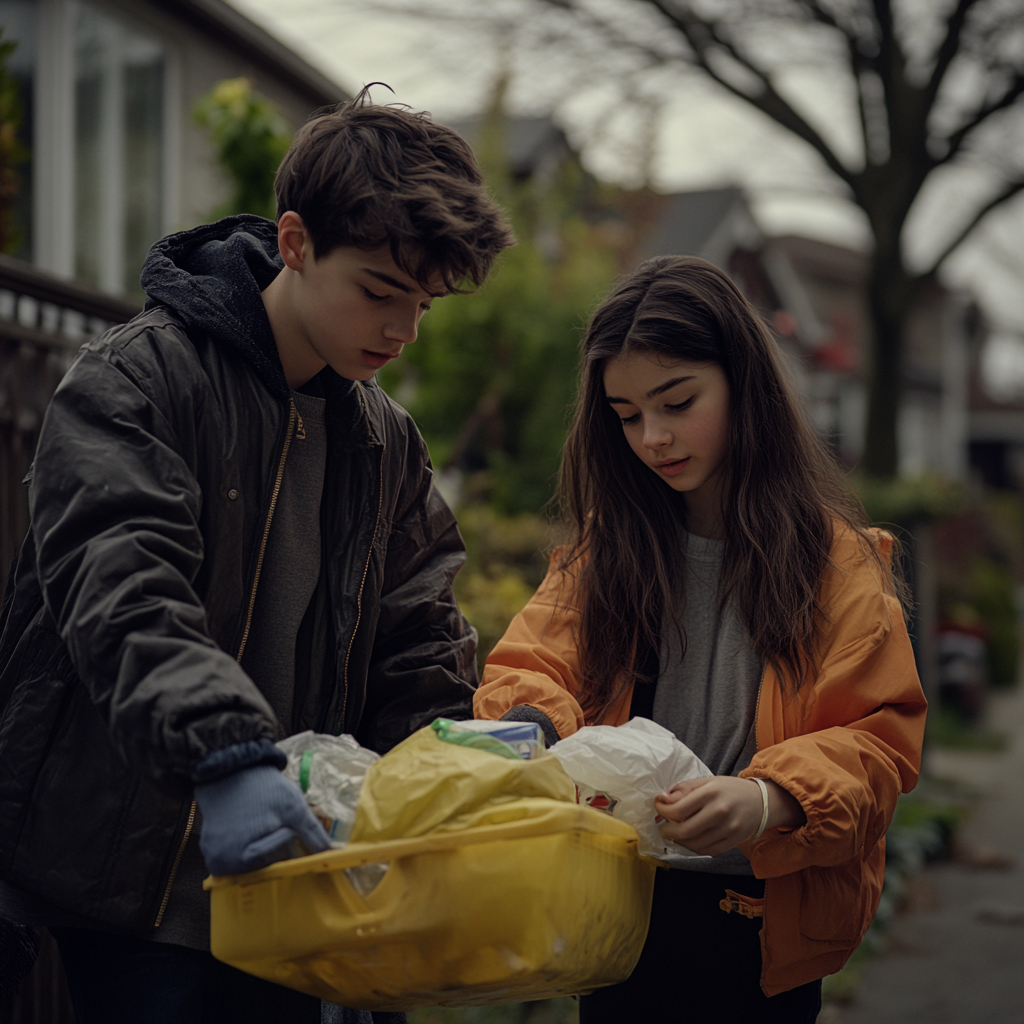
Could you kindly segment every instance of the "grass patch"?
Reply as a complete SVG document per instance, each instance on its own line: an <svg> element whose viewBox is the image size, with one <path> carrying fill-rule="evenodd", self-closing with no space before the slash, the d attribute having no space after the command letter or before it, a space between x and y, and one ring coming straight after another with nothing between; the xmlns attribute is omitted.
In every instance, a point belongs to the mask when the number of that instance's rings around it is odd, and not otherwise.
<svg viewBox="0 0 1024 1024"><path fill-rule="evenodd" d="M853 954L848 962L838 973L826 976L822 981L822 1002L844 1005L852 1003L856 996L857 989L863 969L874 951L862 944Z"/></svg>

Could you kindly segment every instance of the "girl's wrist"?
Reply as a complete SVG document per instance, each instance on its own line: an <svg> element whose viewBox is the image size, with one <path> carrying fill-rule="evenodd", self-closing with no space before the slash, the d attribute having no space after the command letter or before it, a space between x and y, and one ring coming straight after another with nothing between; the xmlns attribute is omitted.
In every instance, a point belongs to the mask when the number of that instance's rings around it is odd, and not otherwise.
<svg viewBox="0 0 1024 1024"><path fill-rule="evenodd" d="M799 827L806 823L806 815L799 801L785 789L771 780L765 778L764 782L768 792L768 815L765 829L778 828L778 827L793 828Z"/></svg>

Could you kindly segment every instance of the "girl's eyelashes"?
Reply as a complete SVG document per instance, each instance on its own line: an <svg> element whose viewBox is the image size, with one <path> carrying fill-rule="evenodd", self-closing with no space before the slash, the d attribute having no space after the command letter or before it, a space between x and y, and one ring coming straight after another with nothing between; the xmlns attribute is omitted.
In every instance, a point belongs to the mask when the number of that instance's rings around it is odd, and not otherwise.
<svg viewBox="0 0 1024 1024"><path fill-rule="evenodd" d="M673 411L680 411L689 407L694 402L694 396L691 397L680 403L667 405L666 408Z"/></svg>
<svg viewBox="0 0 1024 1024"><path fill-rule="evenodd" d="M690 407L695 399L694 395L682 402L674 404L668 404L664 407L670 411L674 412L683 411ZM636 413L628 417L620 417L620 421L625 427L639 422L640 414Z"/></svg>

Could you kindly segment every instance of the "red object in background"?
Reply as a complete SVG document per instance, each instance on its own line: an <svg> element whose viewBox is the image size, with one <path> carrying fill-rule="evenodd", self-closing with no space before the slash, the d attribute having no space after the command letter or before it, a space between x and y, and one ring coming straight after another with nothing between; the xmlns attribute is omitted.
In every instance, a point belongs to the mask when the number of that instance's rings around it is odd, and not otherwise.
<svg viewBox="0 0 1024 1024"><path fill-rule="evenodd" d="M818 367L840 373L850 373L857 367L857 341L854 318L848 309L834 309L829 312L828 319L831 332L826 342L812 352L812 357Z"/></svg>
<svg viewBox="0 0 1024 1024"><path fill-rule="evenodd" d="M797 322L795 316L787 310L781 309L775 311L772 316L772 326L774 331L779 335L783 337L791 337L795 335L797 330Z"/></svg>

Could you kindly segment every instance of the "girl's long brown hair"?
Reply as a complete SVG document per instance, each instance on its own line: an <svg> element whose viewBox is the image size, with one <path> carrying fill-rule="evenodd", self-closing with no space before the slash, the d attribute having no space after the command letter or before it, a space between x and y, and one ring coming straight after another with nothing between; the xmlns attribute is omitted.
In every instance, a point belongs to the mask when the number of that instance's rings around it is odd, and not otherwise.
<svg viewBox="0 0 1024 1024"><path fill-rule="evenodd" d="M816 595L830 559L835 521L845 522L875 551L865 535L866 516L838 465L806 421L783 368L784 355L759 316L722 270L699 258L669 256L650 259L619 284L593 314L581 345L581 381L575 414L562 459L559 505L576 534L560 561L579 589L580 702L588 722L598 721L634 680L654 681L645 666L659 649L662 625L678 594L684 555L680 525L685 526L686 501L637 458L625 440L620 418L606 400L602 376L608 360L624 353L646 353L663 360L717 364L725 372L730 391L729 449L723 503L725 542L720 594L722 606L734 596L756 653L799 687L821 617Z"/></svg>

